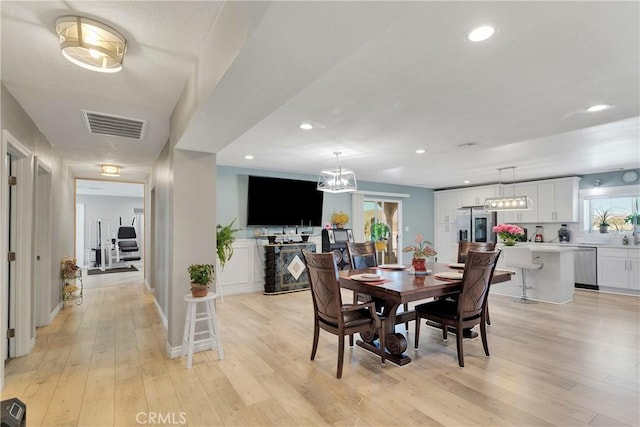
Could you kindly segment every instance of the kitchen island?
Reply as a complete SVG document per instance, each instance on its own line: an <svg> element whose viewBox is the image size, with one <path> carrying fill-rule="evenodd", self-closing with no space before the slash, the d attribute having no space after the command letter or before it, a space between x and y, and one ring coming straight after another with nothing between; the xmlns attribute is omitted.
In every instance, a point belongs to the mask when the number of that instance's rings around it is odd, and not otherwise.
<svg viewBox="0 0 640 427"><path fill-rule="evenodd" d="M561 304L572 301L575 283L574 276L574 263L573 248L559 245L527 244L523 243L516 247L526 246L531 252L532 262L544 264L541 269L533 270L527 270L527 296L532 300ZM497 284L491 287L491 293L519 297L522 293L522 269L506 265L504 256L501 256L497 266L498 269L514 270L516 274L511 281ZM504 254L513 248L498 243L497 247L503 250Z"/></svg>

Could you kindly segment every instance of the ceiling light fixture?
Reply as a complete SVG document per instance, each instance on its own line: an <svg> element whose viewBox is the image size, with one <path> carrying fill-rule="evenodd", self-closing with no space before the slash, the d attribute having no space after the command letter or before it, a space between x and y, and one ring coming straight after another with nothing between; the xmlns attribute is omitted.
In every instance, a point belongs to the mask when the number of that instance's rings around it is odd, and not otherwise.
<svg viewBox="0 0 640 427"><path fill-rule="evenodd" d="M71 62L81 67L94 71L106 73L114 73L121 70L123 61L127 46L125 38L118 32L112 28L100 22L88 18L77 16L62 16L56 20L56 30L59 37L60 48L63 56Z"/></svg>
<svg viewBox="0 0 640 427"><path fill-rule="evenodd" d="M594 105L587 108L586 109L587 112L597 112L605 110L611 108L611 105L607 104L597 104L599 105Z"/></svg>
<svg viewBox="0 0 640 427"><path fill-rule="evenodd" d="M318 180L317 190L332 193L338 193L353 192L357 190L357 184L355 174L353 171L341 167L338 163L338 158L341 152L335 152L337 166L335 169L321 170Z"/></svg>
<svg viewBox="0 0 640 427"><path fill-rule="evenodd" d="M423 154L427 151L423 149L417 149L416 152L418 154Z"/></svg>
<svg viewBox="0 0 640 427"><path fill-rule="evenodd" d="M501 192L503 192L501 177L502 170L511 168L513 177L513 196L505 196L490 198L486 198L484 205L484 211L508 211L533 210L533 204L532 200L529 196L523 195L515 196L515 166L498 168L499 174L499 183L501 188Z"/></svg>
<svg viewBox="0 0 640 427"><path fill-rule="evenodd" d="M495 32L494 27L490 26L480 26L471 31L468 36L468 39L473 42L478 42L483 41L491 37Z"/></svg>
<svg viewBox="0 0 640 427"><path fill-rule="evenodd" d="M254 156L252 155L245 155L244 158L248 160L253 160L254 158Z"/></svg>
<svg viewBox="0 0 640 427"><path fill-rule="evenodd" d="M120 167L116 165L108 164L102 164L101 167L101 175L106 176L115 177L119 177L120 175Z"/></svg>
<svg viewBox="0 0 640 427"><path fill-rule="evenodd" d="M308 123L301 123L299 127L304 130L309 130L313 129L313 125Z"/></svg>

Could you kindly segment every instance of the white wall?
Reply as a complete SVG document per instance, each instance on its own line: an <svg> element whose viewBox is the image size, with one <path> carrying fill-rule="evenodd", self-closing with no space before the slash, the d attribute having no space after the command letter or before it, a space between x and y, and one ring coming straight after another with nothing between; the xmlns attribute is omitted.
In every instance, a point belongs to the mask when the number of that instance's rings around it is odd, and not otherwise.
<svg viewBox="0 0 640 427"><path fill-rule="evenodd" d="M1 87L0 128L8 130L33 156L37 156L40 162L50 168L52 177L51 212L53 227L51 239L52 243L52 250L48 268L44 267L50 278L51 304L47 309L54 314L61 302L60 281L59 283L60 260L64 255L73 255L74 243L74 185L67 164L63 161L19 104L2 83ZM0 331L6 331L6 302L3 297L2 303L2 314L0 314ZM0 282L4 290L6 286L6 275L0 273ZM6 339L0 342L0 354L5 354ZM19 283L18 286L32 286L28 283ZM3 377L3 369L1 369L0 377Z"/></svg>

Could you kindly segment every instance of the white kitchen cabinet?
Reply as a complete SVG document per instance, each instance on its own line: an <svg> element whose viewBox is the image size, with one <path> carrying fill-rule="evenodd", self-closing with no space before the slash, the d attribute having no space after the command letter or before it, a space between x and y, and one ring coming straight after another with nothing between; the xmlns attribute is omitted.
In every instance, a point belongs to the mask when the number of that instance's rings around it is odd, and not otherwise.
<svg viewBox="0 0 640 427"><path fill-rule="evenodd" d="M538 187L537 198L538 196L537 222L575 222L579 221L578 210L578 185L580 178L574 177L554 180L550 180L538 183Z"/></svg>
<svg viewBox="0 0 640 427"><path fill-rule="evenodd" d="M599 248L597 260L598 264L598 285L601 286L640 290L640 249Z"/></svg>
<svg viewBox="0 0 640 427"><path fill-rule="evenodd" d="M462 190L462 206L479 206L484 205L486 198L496 197L496 186L484 186L482 187L474 187Z"/></svg>
<svg viewBox="0 0 640 427"><path fill-rule="evenodd" d="M457 228L455 224L442 223L444 224L436 224L435 235L435 250L439 253L435 256L438 262L448 263L457 261L457 251L456 251L454 260L454 255L452 252L452 247L457 244L457 239L456 232Z"/></svg>
<svg viewBox="0 0 640 427"><path fill-rule="evenodd" d="M502 188L502 196L521 196L525 195L530 197L533 203L533 210L517 211L507 211L500 213L499 214L498 222L511 223L533 223L538 222L538 184L532 183L521 183L515 185L515 190L513 185L504 185ZM500 214L503 216L500 218Z"/></svg>
<svg viewBox="0 0 640 427"><path fill-rule="evenodd" d="M461 191L457 191L453 190L453 191L434 192L435 214L435 222L443 224L448 223L452 224L457 222L457 209L462 206L462 195Z"/></svg>

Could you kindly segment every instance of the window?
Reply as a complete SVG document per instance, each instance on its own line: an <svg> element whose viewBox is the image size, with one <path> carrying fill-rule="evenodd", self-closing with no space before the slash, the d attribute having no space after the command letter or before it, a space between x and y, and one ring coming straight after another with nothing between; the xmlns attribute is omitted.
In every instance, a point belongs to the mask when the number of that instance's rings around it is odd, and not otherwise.
<svg viewBox="0 0 640 427"><path fill-rule="evenodd" d="M621 187L597 188L594 189L581 191L581 198L583 202L582 229L588 233L624 233L633 231L633 224L631 223L632 215L639 213L640 197L637 186L625 186Z"/></svg>

